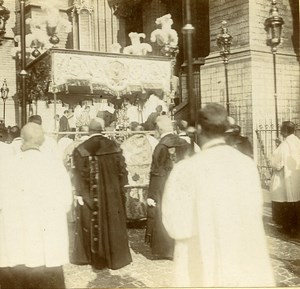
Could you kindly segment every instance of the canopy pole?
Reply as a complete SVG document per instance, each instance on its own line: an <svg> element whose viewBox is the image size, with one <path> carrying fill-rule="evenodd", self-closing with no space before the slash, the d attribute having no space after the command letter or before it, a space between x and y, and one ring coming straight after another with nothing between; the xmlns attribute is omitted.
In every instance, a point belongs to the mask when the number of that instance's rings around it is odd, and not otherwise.
<svg viewBox="0 0 300 289"><path fill-rule="evenodd" d="M57 99L57 95L58 94L54 93L54 127L56 132L57 128L57 124L56 119L57 109L56 105Z"/></svg>

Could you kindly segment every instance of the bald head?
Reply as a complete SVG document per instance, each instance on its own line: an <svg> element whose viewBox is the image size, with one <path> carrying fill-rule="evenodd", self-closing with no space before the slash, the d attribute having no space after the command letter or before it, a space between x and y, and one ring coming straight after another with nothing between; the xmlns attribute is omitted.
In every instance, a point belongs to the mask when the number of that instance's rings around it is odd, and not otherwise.
<svg viewBox="0 0 300 289"><path fill-rule="evenodd" d="M22 150L24 151L30 149L34 148L38 148L43 144L44 140L44 133L42 128L41 125L35 124L37 123L30 122L23 126L22 130L21 131L21 136L23 140Z"/></svg>
<svg viewBox="0 0 300 289"><path fill-rule="evenodd" d="M28 122L32 123L36 123L37 124L42 125L42 119L40 115L32 115L28 118Z"/></svg>
<svg viewBox="0 0 300 289"><path fill-rule="evenodd" d="M156 122L157 128L160 134L163 134L169 132L173 132L173 126L172 121L168 116L164 115L160 116L159 115L156 119Z"/></svg>
<svg viewBox="0 0 300 289"><path fill-rule="evenodd" d="M92 132L99 132L103 131L105 127L105 123L103 119L98 117L91 119L90 123L89 124L89 131Z"/></svg>

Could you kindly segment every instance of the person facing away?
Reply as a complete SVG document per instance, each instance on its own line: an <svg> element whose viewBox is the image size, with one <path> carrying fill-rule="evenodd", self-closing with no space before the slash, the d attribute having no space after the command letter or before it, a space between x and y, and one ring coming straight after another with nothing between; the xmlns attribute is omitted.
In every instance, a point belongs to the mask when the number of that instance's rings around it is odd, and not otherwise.
<svg viewBox="0 0 300 289"><path fill-rule="evenodd" d="M65 110L63 116L60 118L59 123L59 130L57 131L62 132L68 132L70 131L70 127L68 117L70 114L69 110ZM58 140L65 136L65 134L59 134L57 138Z"/></svg>
<svg viewBox="0 0 300 289"><path fill-rule="evenodd" d="M227 129L228 125L226 109L219 104L211 103L202 108L198 114L198 125L197 130L201 144L201 151L190 158L177 163L171 172L166 184L162 202L162 213L163 223L170 236L175 239L175 251L174 255L175 271L175 286L184 287L262 287L275 286L268 253L266 239L262 220L263 208L263 201L258 172L254 161L227 144L224 139L224 133Z"/></svg>
<svg viewBox="0 0 300 289"><path fill-rule="evenodd" d="M155 148L152 157L152 162L150 172L150 178L148 196L147 202L148 206L148 214L146 234L146 242L150 243L153 255L158 258L167 259L173 259L174 241L168 234L163 226L161 212L161 204L165 183L175 163L192 154L192 149L191 145L177 135L173 133L173 127L171 119L166 116L159 116L156 121L157 129L160 138L159 142Z"/></svg>
<svg viewBox="0 0 300 289"><path fill-rule="evenodd" d="M61 160L58 150L57 145L57 143L54 138L51 137L46 134L44 134L44 141L41 146L40 149L42 153L46 154L50 157L54 157L57 160ZM28 119L28 123L35 123L41 126L41 128L43 124L41 115L31 115Z"/></svg>
<svg viewBox="0 0 300 289"><path fill-rule="evenodd" d="M0 232L1 237L0 254L0 288L22 288L26 289L45 288L65 288L63 270L62 265L69 263L69 247L67 215L72 203L72 191L69 177L63 165L48 157L40 151L44 138L42 127L34 123L28 123L21 129L22 143L21 151L11 158L7 164L5 173L1 173L2 180L0 182L1 213Z"/></svg>
<svg viewBox="0 0 300 289"><path fill-rule="evenodd" d="M237 149L241 152L250 157L253 158L253 147L248 137L244 136L241 135L241 128L240 126L236 124L232 124L229 129L225 132L225 140L227 144L232 146Z"/></svg>
<svg viewBox="0 0 300 289"><path fill-rule="evenodd" d="M271 160L271 164L273 169L271 184L272 215L274 222L281 226L280 231L294 237L299 236L300 230L300 140L295 134L295 124L290 121L283 121L281 127L280 132L284 140L279 145L273 153Z"/></svg>
<svg viewBox="0 0 300 289"><path fill-rule="evenodd" d="M124 159L120 147L116 142L105 137L101 133L104 127L104 120L100 118L95 118L90 121L89 127L90 137L76 147L73 152L73 177L78 203L76 208L75 239L71 262L78 265L91 264L93 268L100 269L104 268L117 269L121 268L127 265L132 261L128 243L125 208L125 198L124 185L127 184L127 173Z"/></svg>

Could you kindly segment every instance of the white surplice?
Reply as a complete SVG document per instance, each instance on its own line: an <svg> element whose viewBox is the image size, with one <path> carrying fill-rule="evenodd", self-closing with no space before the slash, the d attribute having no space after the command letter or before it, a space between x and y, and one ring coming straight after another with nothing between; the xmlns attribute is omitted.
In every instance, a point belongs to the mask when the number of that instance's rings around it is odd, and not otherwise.
<svg viewBox="0 0 300 289"><path fill-rule="evenodd" d="M28 150L11 157L7 163L5 172L1 172L0 179L0 196L1 200L0 207L1 212L0 233L0 267L12 267L18 265L25 265L28 267L37 267L42 266L53 267L60 266L69 262L69 246L67 217L66 213L69 211L72 201L72 193L69 177L62 163L53 158L46 157L46 154L42 153L38 150Z"/></svg>
<svg viewBox="0 0 300 289"><path fill-rule="evenodd" d="M272 201L281 202L295 202L300 201L300 139L293 134L291 134L285 138L285 139L278 147L274 152L271 159L271 164L273 168L273 173L271 185L271 197Z"/></svg>
<svg viewBox="0 0 300 289"><path fill-rule="evenodd" d="M206 144L199 153L188 159L178 163L171 172L166 185L162 203L163 223L170 236L175 239L174 261L175 265L175 283L171 286L190 287L254 287L275 286L273 274L269 258L262 218L263 201L257 169L253 161L232 147L225 145L224 141L220 139Z"/></svg>

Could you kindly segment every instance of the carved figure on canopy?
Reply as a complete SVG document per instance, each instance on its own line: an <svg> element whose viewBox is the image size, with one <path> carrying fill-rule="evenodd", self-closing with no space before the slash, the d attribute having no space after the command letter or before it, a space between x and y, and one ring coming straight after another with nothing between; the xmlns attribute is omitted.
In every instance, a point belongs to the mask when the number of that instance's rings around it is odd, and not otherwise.
<svg viewBox="0 0 300 289"><path fill-rule="evenodd" d="M131 45L125 47L123 51L124 54L142 55L146 55L148 52L152 52L152 48L150 44L146 43L142 43L140 42L140 38L144 38L146 37L144 33L142 33L132 32L128 34L131 40Z"/></svg>
<svg viewBox="0 0 300 289"><path fill-rule="evenodd" d="M110 45L109 50L110 53L120 53L121 48L122 48L120 44L118 43L114 43Z"/></svg>
<svg viewBox="0 0 300 289"><path fill-rule="evenodd" d="M35 48L39 49L41 53L42 52L48 49L52 46L47 35L46 29L46 25L39 20L30 18L26 19L26 24L28 24L30 28L30 33L26 35L26 44L27 52L31 53ZM18 47L13 48L12 51L12 56L15 56L16 52L20 52L20 48L19 44L21 40L20 35L16 35L14 39L18 44Z"/></svg>
<svg viewBox="0 0 300 289"><path fill-rule="evenodd" d="M171 14L168 14L156 19L155 23L161 26L161 28L155 30L151 33L151 37L150 38L151 42L157 42L158 45L163 46L168 45L172 47L177 47L178 43L178 35L176 31L177 30L172 29L173 21L171 17Z"/></svg>
<svg viewBox="0 0 300 289"><path fill-rule="evenodd" d="M61 32L68 33L72 31L72 25L68 18L67 14L62 14L59 12L60 0L53 0L51 1L43 1L41 4L42 17L36 18L30 18L26 19L26 23L30 28L30 33L26 35L26 47L27 53L26 57L29 57L33 59L38 56L45 51L52 47L54 43L53 40L57 32ZM12 57L15 57L17 53L20 53L21 49L19 44L20 42L20 35L16 35L14 39L18 44L18 47L14 47L11 52ZM59 41L59 39L56 35L56 45Z"/></svg>
<svg viewBox="0 0 300 289"><path fill-rule="evenodd" d="M47 33L50 37L49 41L54 46L59 43L60 39L56 35L58 32L65 31L68 33L71 32L72 27L71 22L67 19L67 15L66 14L62 14L59 12L59 8L61 4L61 0L53 0L49 1L43 1L42 6L41 4L41 9L44 14L44 20L46 24L47 29Z"/></svg>

